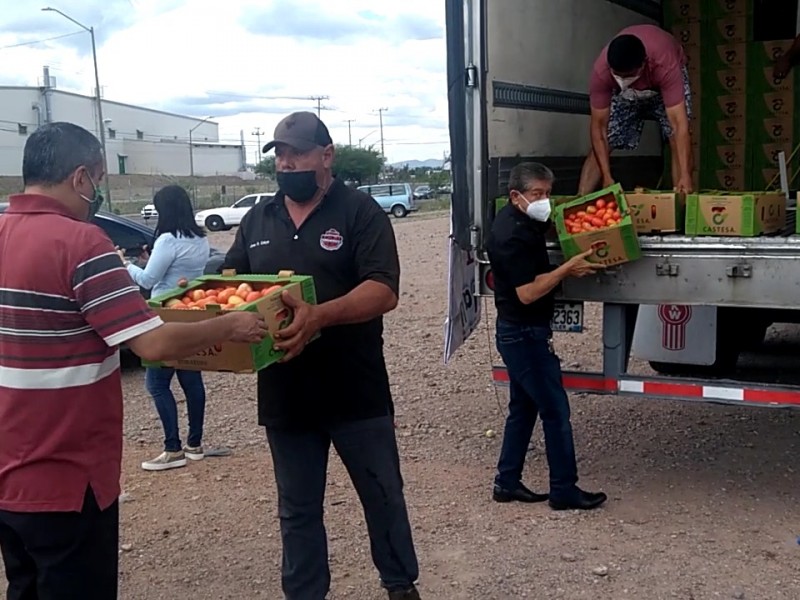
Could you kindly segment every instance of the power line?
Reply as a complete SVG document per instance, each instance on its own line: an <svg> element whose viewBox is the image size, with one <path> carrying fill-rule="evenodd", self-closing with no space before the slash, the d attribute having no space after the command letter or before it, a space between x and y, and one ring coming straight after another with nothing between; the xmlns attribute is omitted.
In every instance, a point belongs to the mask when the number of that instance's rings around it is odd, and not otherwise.
<svg viewBox="0 0 800 600"><path fill-rule="evenodd" d="M70 37L76 35L86 33L83 31L77 31L72 33L59 35L59 36L32 41L19 43L0 47L0 50L15 48L29 45L33 45L65 38Z"/></svg>

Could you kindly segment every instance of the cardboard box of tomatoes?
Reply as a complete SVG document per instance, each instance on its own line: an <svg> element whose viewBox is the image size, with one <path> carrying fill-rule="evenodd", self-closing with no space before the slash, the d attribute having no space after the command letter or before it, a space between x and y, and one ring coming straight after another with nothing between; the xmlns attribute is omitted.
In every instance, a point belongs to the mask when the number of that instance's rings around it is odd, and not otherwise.
<svg viewBox="0 0 800 600"><path fill-rule="evenodd" d="M613 266L639 259L641 253L636 232L625 196L620 185L616 184L598 192L555 206L555 220L559 241L566 260L591 248L595 248L595 254L588 260L608 266Z"/></svg>
<svg viewBox="0 0 800 600"><path fill-rule="evenodd" d="M207 275L191 281L185 286L150 299L147 304L166 322L196 322L208 320L232 310L259 312L265 317L269 332L260 344L225 343L207 349L195 355L178 360L160 363L142 362L146 367L170 367L189 370L247 373L256 372L280 360L284 353L274 348L274 334L291 323L293 316L292 311L282 301L282 292L286 291L299 299L312 304L316 304L316 292L312 276L296 275L288 270L274 275L237 275L232 271L226 271L221 275Z"/></svg>
<svg viewBox="0 0 800 600"><path fill-rule="evenodd" d="M783 194L772 192L751 192L725 193L716 192L705 194L691 194L687 197L686 234L694 236L720 236L749 237L780 232L786 225L786 199Z"/></svg>
<svg viewBox="0 0 800 600"><path fill-rule="evenodd" d="M679 194L675 192L668 192L648 190L637 188L634 192L625 195L636 230L640 234L663 233L673 233L682 231L684 227L686 198L684 194Z"/></svg>

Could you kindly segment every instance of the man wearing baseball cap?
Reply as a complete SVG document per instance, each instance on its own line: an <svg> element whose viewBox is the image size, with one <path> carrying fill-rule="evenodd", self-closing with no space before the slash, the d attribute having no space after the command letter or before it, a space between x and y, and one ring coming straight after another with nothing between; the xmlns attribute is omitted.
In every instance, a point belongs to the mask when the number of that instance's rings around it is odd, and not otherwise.
<svg viewBox="0 0 800 600"><path fill-rule="evenodd" d="M311 306L284 293L283 301L294 310L294 321L277 335L276 347L287 352L283 361L258 372L258 422L266 428L277 485L283 550L282 585L286 600L325 600L330 586L327 540L322 517L329 451L332 444L346 467L364 509L373 560L391 600L419 600L415 584L419 571L405 501L393 420L394 410L383 352L383 315L397 306L400 270L395 238L389 218L371 196L348 187L333 175L334 146L327 128L314 113L298 112L283 119L275 129L274 140L264 146L263 151L275 150L278 192L272 200L257 205L245 215L224 265L241 273L275 273L286 269L314 277L318 304Z"/></svg>

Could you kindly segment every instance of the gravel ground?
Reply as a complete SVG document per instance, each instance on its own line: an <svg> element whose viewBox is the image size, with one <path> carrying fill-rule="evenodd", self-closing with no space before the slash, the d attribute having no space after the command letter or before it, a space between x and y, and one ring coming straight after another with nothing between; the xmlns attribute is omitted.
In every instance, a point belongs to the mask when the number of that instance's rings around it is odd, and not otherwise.
<svg viewBox="0 0 800 600"><path fill-rule="evenodd" d="M490 500L491 484L505 413L506 393L491 386L489 365L496 359L485 323L448 367L442 365L442 327L446 302L446 263L447 217L422 215L395 222L403 267L401 306L387 318L386 351L397 408L399 437L407 495L422 571L420 587L424 599L535 599L800 599L800 509L795 501L800 484L796 457L800 448L798 413L593 396L573 396L573 420L582 486L610 494L606 508L590 513L554 513L544 505L497 505ZM281 599L279 576L280 550L274 482L263 432L256 426L255 377L208 373L207 446L231 447L231 457L209 459L169 473L145 473L138 463L160 452L161 429L137 369L124 374L126 410L121 553L121 598L128 600L191 598L196 600ZM336 458L331 461L326 507L333 581L332 600L384 599L371 561L363 514L344 470ZM556 343L565 365L599 366L599 310L592 306L584 335L561 335ZM539 428L528 463L526 481L535 489L544 489L547 477ZM228 248L234 232L212 234L213 245Z"/></svg>

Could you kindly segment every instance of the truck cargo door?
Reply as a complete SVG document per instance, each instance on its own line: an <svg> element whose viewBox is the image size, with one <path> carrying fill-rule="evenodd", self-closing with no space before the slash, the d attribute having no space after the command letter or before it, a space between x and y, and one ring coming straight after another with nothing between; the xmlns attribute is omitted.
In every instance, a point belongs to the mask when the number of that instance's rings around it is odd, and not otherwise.
<svg viewBox="0 0 800 600"><path fill-rule="evenodd" d="M485 195L485 177L484 108L482 79L482 0L446 0L447 66L450 136L451 144L451 174L453 185L451 200L451 225L448 264L448 303L444 340L444 361L448 361L477 327L481 318L480 304L475 292L477 267L476 252L480 244L476 232L480 231L480 201Z"/></svg>

